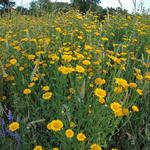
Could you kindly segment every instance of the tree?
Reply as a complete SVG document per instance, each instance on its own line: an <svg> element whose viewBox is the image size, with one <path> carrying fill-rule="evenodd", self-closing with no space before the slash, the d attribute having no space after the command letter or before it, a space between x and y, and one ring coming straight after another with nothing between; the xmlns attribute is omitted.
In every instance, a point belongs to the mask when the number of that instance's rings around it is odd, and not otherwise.
<svg viewBox="0 0 150 150"><path fill-rule="evenodd" d="M71 7L71 5L67 3L63 2L55 2L53 3L52 4L52 11L57 12L64 11L62 12L67 12Z"/></svg>
<svg viewBox="0 0 150 150"><path fill-rule="evenodd" d="M16 12L22 15L27 15L28 13L28 9L21 6L19 6L16 8Z"/></svg>
<svg viewBox="0 0 150 150"><path fill-rule="evenodd" d="M36 0L38 1L33 1L30 3L30 7L29 10L30 14L37 16L40 16L44 13L42 12L50 13L52 10L52 4L50 0Z"/></svg>
<svg viewBox="0 0 150 150"><path fill-rule="evenodd" d="M8 5L9 4L9 0L0 0L0 4L3 5Z"/></svg>
<svg viewBox="0 0 150 150"><path fill-rule="evenodd" d="M50 0L38 0L37 3L41 11L42 10L43 10L47 12L51 12L52 10L52 5Z"/></svg>
<svg viewBox="0 0 150 150"><path fill-rule="evenodd" d="M29 12L30 15L38 16L40 11L39 12L39 8L37 2L38 1L34 1L30 3Z"/></svg>
<svg viewBox="0 0 150 150"><path fill-rule="evenodd" d="M6 12L11 12L12 7L16 6L15 5L15 2L8 0L0 0L0 15L2 15Z"/></svg>
<svg viewBox="0 0 150 150"><path fill-rule="evenodd" d="M95 9L101 1L102 0L71 0L71 2L73 6L73 7L80 8L78 9L82 12L85 12L89 10L93 10L91 11L95 10Z"/></svg>
<svg viewBox="0 0 150 150"><path fill-rule="evenodd" d="M15 4L16 3L9 0L0 0L0 7L1 9L12 8Z"/></svg>

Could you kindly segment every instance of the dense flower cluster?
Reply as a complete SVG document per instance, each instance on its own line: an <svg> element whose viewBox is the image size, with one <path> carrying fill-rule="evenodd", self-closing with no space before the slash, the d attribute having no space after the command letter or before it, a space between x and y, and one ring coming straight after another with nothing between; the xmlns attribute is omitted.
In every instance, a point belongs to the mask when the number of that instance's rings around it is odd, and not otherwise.
<svg viewBox="0 0 150 150"><path fill-rule="evenodd" d="M149 73L150 44L148 41L150 24L144 22L141 16L135 16L136 21L132 20L130 16L122 16L118 15L106 17L101 23L97 16L90 12L84 15L73 9L66 13L60 13L38 17L24 16L17 16L19 21L0 19L1 26L0 39L0 68L2 71L0 74L3 78L4 86L3 103L13 109L14 113L20 120L16 122L11 121L7 127L11 132L20 132L24 149L43 150L43 149L62 150L71 150L75 149L80 150L95 150L110 149L108 146L111 138L117 128L121 127L123 123L133 115L138 115L142 110L142 105L149 90L150 72ZM144 44L141 44L143 40Z"/></svg>

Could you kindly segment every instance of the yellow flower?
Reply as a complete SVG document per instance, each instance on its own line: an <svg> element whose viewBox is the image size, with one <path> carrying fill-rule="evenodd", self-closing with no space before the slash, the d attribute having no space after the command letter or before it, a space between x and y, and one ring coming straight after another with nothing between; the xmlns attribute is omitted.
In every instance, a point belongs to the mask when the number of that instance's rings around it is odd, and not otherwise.
<svg viewBox="0 0 150 150"><path fill-rule="evenodd" d="M17 62L17 60L13 58L12 60L11 58L10 62L9 60L10 64L15 65Z"/></svg>
<svg viewBox="0 0 150 150"><path fill-rule="evenodd" d="M77 136L77 140L81 142L85 141L86 137L84 133L83 135L82 131L81 133L78 133Z"/></svg>
<svg viewBox="0 0 150 150"><path fill-rule="evenodd" d="M95 80L95 84L100 85L102 85L106 83L106 81L104 79L100 78L96 78Z"/></svg>
<svg viewBox="0 0 150 150"><path fill-rule="evenodd" d="M42 97L44 100L50 100L52 96L52 92L47 92L43 94Z"/></svg>
<svg viewBox="0 0 150 150"><path fill-rule="evenodd" d="M67 62L69 62L74 58L70 55L62 55L62 59Z"/></svg>
<svg viewBox="0 0 150 150"><path fill-rule="evenodd" d="M66 137L68 138L72 138L74 135L74 133L72 129L67 129L65 132Z"/></svg>
<svg viewBox="0 0 150 150"><path fill-rule="evenodd" d="M61 28L57 27L59 28L55 28L55 29L57 32L61 32L62 31Z"/></svg>
<svg viewBox="0 0 150 150"><path fill-rule="evenodd" d="M77 59L78 60L80 60L84 59L84 55L83 55L79 53L74 54L76 55Z"/></svg>
<svg viewBox="0 0 150 150"><path fill-rule="evenodd" d="M76 18L80 20L84 19L83 18L79 13L77 16L76 14Z"/></svg>
<svg viewBox="0 0 150 150"><path fill-rule="evenodd" d="M121 104L117 102L112 102L114 103L111 103L110 107L114 112L117 111L122 108L122 105Z"/></svg>
<svg viewBox="0 0 150 150"><path fill-rule="evenodd" d="M19 66L19 71L23 71L24 69L25 68L21 66L20 68Z"/></svg>
<svg viewBox="0 0 150 150"><path fill-rule="evenodd" d="M113 57L112 55L111 59L116 63L120 64L121 63L121 59L116 57Z"/></svg>
<svg viewBox="0 0 150 150"><path fill-rule="evenodd" d="M5 100L8 98L5 96L3 96L2 99Z"/></svg>
<svg viewBox="0 0 150 150"><path fill-rule="evenodd" d="M35 59L35 55L31 54L29 55L27 55L28 60L34 60Z"/></svg>
<svg viewBox="0 0 150 150"><path fill-rule="evenodd" d="M115 116L120 117L126 115L127 111L127 110L122 109L122 105L121 104L117 102L112 102L114 103L111 103L110 107L113 111L115 115Z"/></svg>
<svg viewBox="0 0 150 150"><path fill-rule="evenodd" d="M93 49L92 46L88 45L85 45L84 48L85 50L89 50L89 51Z"/></svg>
<svg viewBox="0 0 150 150"><path fill-rule="evenodd" d="M12 122L9 126L9 130L13 132L17 130L18 128L19 130L19 123L17 122Z"/></svg>
<svg viewBox="0 0 150 150"><path fill-rule="evenodd" d="M51 150L58 150L60 149L56 147Z"/></svg>
<svg viewBox="0 0 150 150"><path fill-rule="evenodd" d="M64 47L64 51L66 52L70 51L70 47Z"/></svg>
<svg viewBox="0 0 150 150"><path fill-rule="evenodd" d="M52 55L48 55L48 58L52 59L54 61L58 61L59 59L59 57L55 54L50 54Z"/></svg>
<svg viewBox="0 0 150 150"><path fill-rule="evenodd" d="M100 88L96 88L95 91L95 95L102 98L106 97L106 91Z"/></svg>
<svg viewBox="0 0 150 150"><path fill-rule="evenodd" d="M132 109L134 112L139 112L139 108L135 105L134 106L133 104Z"/></svg>
<svg viewBox="0 0 150 150"><path fill-rule="evenodd" d="M99 97L99 103L104 104L105 103L105 99L101 97Z"/></svg>
<svg viewBox="0 0 150 150"><path fill-rule="evenodd" d="M82 36L78 36L78 39L82 40L84 37Z"/></svg>
<svg viewBox="0 0 150 150"><path fill-rule="evenodd" d="M108 41L108 38L106 37L102 37L101 40L104 41Z"/></svg>
<svg viewBox="0 0 150 150"><path fill-rule="evenodd" d="M123 108L122 111L125 116L127 116L129 112L128 108Z"/></svg>
<svg viewBox="0 0 150 150"><path fill-rule="evenodd" d="M49 86L43 86L42 89L44 91L48 91L49 90Z"/></svg>
<svg viewBox="0 0 150 150"><path fill-rule="evenodd" d="M140 95L142 96L143 94L143 90L139 89L137 89L136 92Z"/></svg>
<svg viewBox="0 0 150 150"><path fill-rule="evenodd" d="M147 80L150 80L150 72L149 74L147 74L143 77Z"/></svg>
<svg viewBox="0 0 150 150"><path fill-rule="evenodd" d="M137 74L136 77L137 80L142 80L143 78L143 76L139 74Z"/></svg>
<svg viewBox="0 0 150 150"><path fill-rule="evenodd" d="M30 83L29 83L28 87L30 88L34 86L35 84L36 83L32 82Z"/></svg>
<svg viewBox="0 0 150 150"><path fill-rule="evenodd" d="M47 126L47 128L48 130L59 131L63 128L63 122L60 120L54 120L50 122Z"/></svg>
<svg viewBox="0 0 150 150"><path fill-rule="evenodd" d="M146 50L146 53L150 55L150 50Z"/></svg>
<svg viewBox="0 0 150 150"><path fill-rule="evenodd" d="M43 150L42 146L38 145L36 146L35 146L33 150Z"/></svg>
<svg viewBox="0 0 150 150"><path fill-rule="evenodd" d="M13 76L7 76L6 80L11 81L15 80L15 77Z"/></svg>
<svg viewBox="0 0 150 150"><path fill-rule="evenodd" d="M125 71L126 69L124 65L121 65L120 68L121 70Z"/></svg>
<svg viewBox="0 0 150 150"><path fill-rule="evenodd" d="M115 78L116 82L116 84L119 84L117 85L124 87L122 88L126 89L130 86L129 85L126 80L125 80L121 78Z"/></svg>
<svg viewBox="0 0 150 150"><path fill-rule="evenodd" d="M74 68L70 67L61 66L58 68L58 72L59 71L63 74L68 74L73 72L74 70Z"/></svg>
<svg viewBox="0 0 150 150"><path fill-rule="evenodd" d="M137 84L133 82L132 82L130 83L129 84L130 88L134 88L137 87Z"/></svg>
<svg viewBox="0 0 150 150"><path fill-rule="evenodd" d="M71 121L70 124L71 129L72 128L76 127L76 123Z"/></svg>
<svg viewBox="0 0 150 150"><path fill-rule="evenodd" d="M38 77L34 77L33 76L32 81L37 81L38 79Z"/></svg>
<svg viewBox="0 0 150 150"><path fill-rule="evenodd" d="M120 94L123 90L124 89L120 86L114 88L114 92L117 94Z"/></svg>
<svg viewBox="0 0 150 150"><path fill-rule="evenodd" d="M90 146L90 150L102 150L101 146L97 144L93 144Z"/></svg>
<svg viewBox="0 0 150 150"><path fill-rule="evenodd" d="M85 65L90 65L92 63L88 60L85 60L81 62Z"/></svg>
<svg viewBox="0 0 150 150"><path fill-rule="evenodd" d="M114 112L115 116L119 117L124 116L123 109L122 108L115 111Z"/></svg>
<svg viewBox="0 0 150 150"><path fill-rule="evenodd" d="M25 95L31 94L31 90L29 89L24 89L23 92Z"/></svg>
<svg viewBox="0 0 150 150"><path fill-rule="evenodd" d="M93 84L89 84L89 85L92 89L94 86Z"/></svg>
<svg viewBox="0 0 150 150"><path fill-rule="evenodd" d="M89 77L95 76L94 75L94 73L93 72L89 72Z"/></svg>
<svg viewBox="0 0 150 150"><path fill-rule="evenodd" d="M77 65L76 67L76 71L79 73L84 73L85 71L85 69L81 66Z"/></svg>

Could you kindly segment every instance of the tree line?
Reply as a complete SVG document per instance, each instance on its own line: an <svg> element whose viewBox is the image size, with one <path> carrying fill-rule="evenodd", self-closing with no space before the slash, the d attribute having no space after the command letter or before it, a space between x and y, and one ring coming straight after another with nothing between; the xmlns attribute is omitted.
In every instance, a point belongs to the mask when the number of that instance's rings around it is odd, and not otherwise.
<svg viewBox="0 0 150 150"><path fill-rule="evenodd" d="M44 13L50 13L54 11L62 11L66 12L67 11L71 8L79 9L82 13L86 13L89 10L94 12L98 14L99 15L100 13L100 17L102 18L107 14L108 10L110 14L119 13L124 14L128 14L127 10L124 10L119 7L115 9L114 8L110 8L106 9L102 8L99 4L101 3L101 0L70 0L71 3L58 2L54 2L54 3L49 0L42 0L32 1L29 6L29 8L28 8L21 6L13 7L15 6L15 2L10 0L0 0L0 11L3 12L9 12L7 11L12 9L11 8L15 9L17 13L21 14L22 15L32 15L39 16L43 14Z"/></svg>

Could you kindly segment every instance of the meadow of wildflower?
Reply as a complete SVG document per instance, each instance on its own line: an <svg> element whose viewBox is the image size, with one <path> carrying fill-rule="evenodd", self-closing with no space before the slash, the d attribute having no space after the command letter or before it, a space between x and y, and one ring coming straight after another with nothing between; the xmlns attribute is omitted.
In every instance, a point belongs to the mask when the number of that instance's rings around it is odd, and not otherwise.
<svg viewBox="0 0 150 150"><path fill-rule="evenodd" d="M68 150L150 150L150 122L149 113L150 103L149 99L150 75L150 16L144 15L107 15L104 20L99 20L97 16L90 12L83 15L74 9L66 13L61 12L54 14L54 13L38 17L28 16L12 15L11 18L6 17L0 18L0 119L0 146L2 150Z"/></svg>

